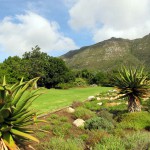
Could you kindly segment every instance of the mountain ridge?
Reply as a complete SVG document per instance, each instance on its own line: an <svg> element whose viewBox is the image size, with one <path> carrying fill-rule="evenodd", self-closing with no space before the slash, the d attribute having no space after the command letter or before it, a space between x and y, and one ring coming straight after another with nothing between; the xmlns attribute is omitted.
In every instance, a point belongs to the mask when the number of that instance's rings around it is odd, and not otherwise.
<svg viewBox="0 0 150 150"><path fill-rule="evenodd" d="M150 41L150 33L142 38L140 38L132 40L120 38L117 38L113 37L109 39L93 44L93 45L81 47L81 48L76 50L72 50L65 54L60 57L66 62L67 66L68 66L73 69L83 69L98 70L96 69L107 71L105 70L110 70L117 67L118 66L123 64L128 65L139 65L143 64L147 66L146 67L150 68Z"/></svg>

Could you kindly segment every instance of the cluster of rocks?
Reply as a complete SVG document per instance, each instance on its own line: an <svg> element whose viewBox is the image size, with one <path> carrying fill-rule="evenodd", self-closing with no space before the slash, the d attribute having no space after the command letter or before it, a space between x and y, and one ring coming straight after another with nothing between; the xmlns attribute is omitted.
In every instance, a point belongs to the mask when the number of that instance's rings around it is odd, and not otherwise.
<svg viewBox="0 0 150 150"><path fill-rule="evenodd" d="M84 125L85 121L83 119L79 118L75 120L74 119L73 124L77 127L84 127ZM98 98L98 94L97 96L90 96L86 99L89 101L95 100L95 99L99 101L102 99L99 97ZM75 111L75 109L71 107L68 107L66 111L69 113L74 113ZM103 103L101 102L99 102L96 104L101 106Z"/></svg>

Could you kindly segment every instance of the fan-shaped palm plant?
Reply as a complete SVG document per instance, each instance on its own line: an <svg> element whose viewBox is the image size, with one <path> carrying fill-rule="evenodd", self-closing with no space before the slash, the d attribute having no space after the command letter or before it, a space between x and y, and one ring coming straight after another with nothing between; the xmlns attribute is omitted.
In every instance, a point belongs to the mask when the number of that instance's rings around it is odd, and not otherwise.
<svg viewBox="0 0 150 150"><path fill-rule="evenodd" d="M27 82L20 81L20 83L17 83L10 88L8 88L6 84L5 78L4 76L3 83L0 87L0 149L3 150L17 150L19 149L17 145L16 139L26 139L30 139L34 141L39 142L39 140L29 134L33 131L29 128L26 126L33 124L35 121L34 116L35 118L36 112L30 109L29 108L32 103L40 94L35 91L31 91L32 88L36 83L38 79L39 78L35 78Z"/></svg>
<svg viewBox="0 0 150 150"><path fill-rule="evenodd" d="M147 75L144 70L144 67L140 67L132 68L134 67L126 68L128 67L123 67L119 70L118 75L115 76L113 80L115 85L119 91L119 94L123 94L123 96L128 98L128 111L130 112L141 111L141 105L140 101L142 97L147 96L149 93L149 85L147 79Z"/></svg>

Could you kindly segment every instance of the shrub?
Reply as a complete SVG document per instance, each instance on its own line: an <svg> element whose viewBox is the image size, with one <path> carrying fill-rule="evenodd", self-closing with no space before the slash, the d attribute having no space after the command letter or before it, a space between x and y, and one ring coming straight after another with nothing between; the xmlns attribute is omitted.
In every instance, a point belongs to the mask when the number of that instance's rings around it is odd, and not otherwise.
<svg viewBox="0 0 150 150"><path fill-rule="evenodd" d="M93 101L86 102L84 105L84 107L88 109L93 111L97 111L100 110L101 106L100 107L97 103L99 102L97 100L93 100Z"/></svg>
<svg viewBox="0 0 150 150"><path fill-rule="evenodd" d="M111 136L109 137L104 137L99 144L97 144L94 148L94 150L126 150L124 145L122 141L119 137Z"/></svg>
<svg viewBox="0 0 150 150"><path fill-rule="evenodd" d="M126 135L126 136L123 140L124 144L126 149L131 150L148 150L149 147L150 149L150 133L146 132L137 132L130 134Z"/></svg>
<svg viewBox="0 0 150 150"><path fill-rule="evenodd" d="M108 133L104 131L96 130L90 130L92 131L88 131L88 138L85 140L86 144L87 145L89 146L87 147L91 147L100 142L103 137L107 137L108 135Z"/></svg>
<svg viewBox="0 0 150 150"><path fill-rule="evenodd" d="M41 126L41 129L44 130L48 131L51 130L51 126L49 125L45 125Z"/></svg>
<svg viewBox="0 0 150 150"><path fill-rule="evenodd" d="M41 145L40 148L46 150L84 150L85 147L83 141L80 139L67 139L67 140L60 138L51 138L49 142L46 142Z"/></svg>
<svg viewBox="0 0 150 150"><path fill-rule="evenodd" d="M35 134L37 138L43 139L46 135L46 133L42 132L36 132Z"/></svg>
<svg viewBox="0 0 150 150"><path fill-rule="evenodd" d="M73 108L77 108L78 107L83 106L83 102L77 101L73 101L72 106Z"/></svg>
<svg viewBox="0 0 150 150"><path fill-rule="evenodd" d="M96 115L95 114L95 113L90 110L83 107L78 107L77 109L76 107L74 114L75 118L80 118L85 120L90 118Z"/></svg>
<svg viewBox="0 0 150 150"><path fill-rule="evenodd" d="M116 125L116 122L113 118L113 114L110 113L106 110L103 110L99 111L97 115L100 117L101 117L107 120L113 124L114 125Z"/></svg>
<svg viewBox="0 0 150 150"><path fill-rule="evenodd" d="M60 83L55 87L58 89L68 89L73 87L74 86L73 83Z"/></svg>
<svg viewBox="0 0 150 150"><path fill-rule="evenodd" d="M68 118L64 116L62 116L59 118L60 122L67 122L68 120Z"/></svg>
<svg viewBox="0 0 150 150"><path fill-rule="evenodd" d="M74 86L79 87L86 87L87 86L87 82L82 78L76 78L74 84Z"/></svg>
<svg viewBox="0 0 150 150"><path fill-rule="evenodd" d="M146 112L142 111L144 112L140 112L128 113L124 114L119 117L120 122L121 121L118 125L118 127L122 128L123 129L135 129L133 130L145 129L149 127L150 125L150 113L145 111Z"/></svg>
<svg viewBox="0 0 150 150"><path fill-rule="evenodd" d="M69 133L69 129L73 126L69 123L65 123L61 125L58 125L54 126L52 130L53 134L60 137L64 137L65 135Z"/></svg>
<svg viewBox="0 0 150 150"><path fill-rule="evenodd" d="M94 117L90 119L85 121L85 129L89 129L90 130L94 129L107 130L108 131L114 128L114 125L112 123L105 119L101 117Z"/></svg>
<svg viewBox="0 0 150 150"><path fill-rule="evenodd" d="M50 118L53 119L58 119L60 117L56 114L51 114Z"/></svg>

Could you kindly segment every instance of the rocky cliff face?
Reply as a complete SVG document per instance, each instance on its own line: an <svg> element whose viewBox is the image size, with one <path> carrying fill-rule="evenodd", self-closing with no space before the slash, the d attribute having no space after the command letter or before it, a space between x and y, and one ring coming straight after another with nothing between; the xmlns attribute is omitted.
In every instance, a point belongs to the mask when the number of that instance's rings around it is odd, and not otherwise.
<svg viewBox="0 0 150 150"><path fill-rule="evenodd" d="M129 65L133 65L144 64L149 67L150 65L150 35L148 35L140 39L131 40L119 38L112 38L87 47L83 47L78 50L71 51L60 57L66 62L68 66L74 69L83 69L98 70L96 69L105 70L110 70L123 64Z"/></svg>

